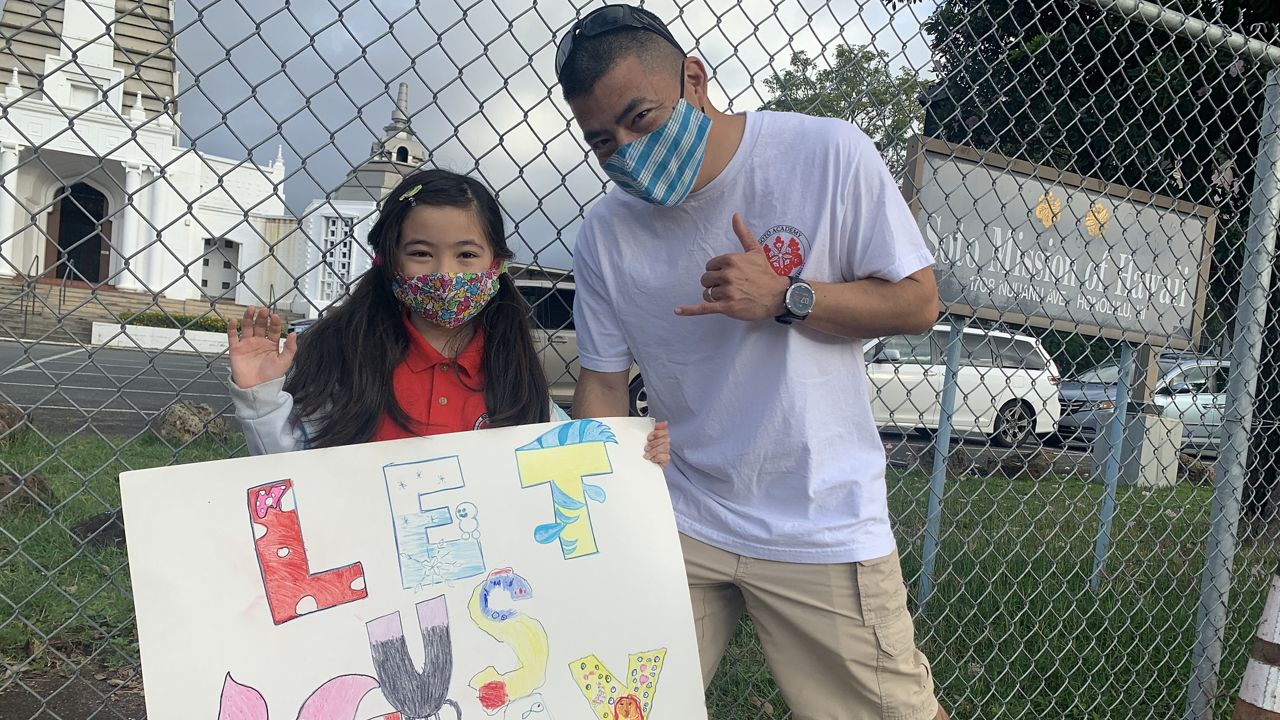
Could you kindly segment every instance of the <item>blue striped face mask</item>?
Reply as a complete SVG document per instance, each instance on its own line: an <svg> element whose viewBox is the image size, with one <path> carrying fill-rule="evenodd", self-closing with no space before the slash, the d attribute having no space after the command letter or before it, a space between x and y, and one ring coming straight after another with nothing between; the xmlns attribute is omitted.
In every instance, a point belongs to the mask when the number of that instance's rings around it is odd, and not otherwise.
<svg viewBox="0 0 1280 720"><path fill-rule="evenodd" d="M624 191L649 203L667 207L675 207L684 201L692 190L705 156L711 120L705 113L696 109L683 99L683 87L681 97L667 121L657 129L619 148L603 165L604 172Z"/></svg>

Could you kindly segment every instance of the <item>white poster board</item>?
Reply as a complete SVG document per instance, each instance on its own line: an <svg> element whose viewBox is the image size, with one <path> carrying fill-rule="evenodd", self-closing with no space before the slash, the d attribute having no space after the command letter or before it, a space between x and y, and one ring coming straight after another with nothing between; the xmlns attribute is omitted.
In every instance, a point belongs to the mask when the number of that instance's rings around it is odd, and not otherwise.
<svg viewBox="0 0 1280 720"><path fill-rule="evenodd" d="M679 542L662 472L642 457L652 420L620 419L529 426L145 470L122 474L121 487L149 720L441 720L499 718L506 720L704 720L706 716L693 624Z"/></svg>

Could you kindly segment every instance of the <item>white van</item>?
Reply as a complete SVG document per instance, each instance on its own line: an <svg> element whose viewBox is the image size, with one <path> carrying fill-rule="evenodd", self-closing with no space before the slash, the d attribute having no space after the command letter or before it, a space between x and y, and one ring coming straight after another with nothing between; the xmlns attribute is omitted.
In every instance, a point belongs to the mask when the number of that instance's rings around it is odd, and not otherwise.
<svg viewBox="0 0 1280 720"><path fill-rule="evenodd" d="M1046 436L1056 431L1061 411L1058 391L1059 373L1055 363L1035 337L967 327L963 333L952 429L961 434L989 436L993 444L1008 447L1018 446L1037 436ZM867 341L864 347L874 418L879 427L928 433L938 428L945 371L945 351L951 327L937 324L930 333L911 336L896 336Z"/></svg>

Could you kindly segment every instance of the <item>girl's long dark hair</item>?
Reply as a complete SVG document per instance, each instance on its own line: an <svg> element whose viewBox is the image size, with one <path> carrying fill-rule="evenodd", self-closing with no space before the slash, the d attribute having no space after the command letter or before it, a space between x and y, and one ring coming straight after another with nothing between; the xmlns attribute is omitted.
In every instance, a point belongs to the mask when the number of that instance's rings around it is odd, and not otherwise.
<svg viewBox="0 0 1280 720"><path fill-rule="evenodd" d="M407 432L415 432L410 419L393 394L393 373L406 356L410 338L402 317L404 309L391 290L403 221L414 206L445 206L473 210L497 259L511 259L515 254L508 248L501 209L487 187L472 178L438 169L412 173L383 201L382 210L368 238L376 257L383 258L358 280L347 299L324 315L304 336L284 388L293 395L295 418L309 420L317 428L307 440L308 447L331 447L370 441L384 413ZM496 295L472 322L479 323L485 334L483 358L484 394L490 427L500 427L549 421L550 412L548 386L533 344L530 325L530 309L508 274L502 274ZM410 199L401 199L410 189L421 186Z"/></svg>

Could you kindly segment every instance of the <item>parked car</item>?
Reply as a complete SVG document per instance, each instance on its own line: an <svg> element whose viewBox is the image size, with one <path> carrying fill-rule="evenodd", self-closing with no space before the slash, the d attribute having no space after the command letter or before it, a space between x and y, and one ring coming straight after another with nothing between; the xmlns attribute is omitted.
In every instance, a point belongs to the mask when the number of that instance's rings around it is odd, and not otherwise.
<svg viewBox="0 0 1280 720"><path fill-rule="evenodd" d="M1217 455L1230 363L1224 359L1165 351L1158 356L1159 373L1152 400L1164 416L1183 421L1183 438L1180 450L1194 454ZM1121 372L1118 360L1109 360L1063 382L1061 386L1063 413L1059 426L1059 434L1063 442L1070 444L1091 442L1104 432L1114 415L1117 381Z"/></svg>
<svg viewBox="0 0 1280 720"><path fill-rule="evenodd" d="M563 279L554 281L519 278L515 283L533 310L535 347L548 382L553 401L566 408L571 405L580 369L576 332L572 313L576 286L572 281ZM648 416L647 392L637 367L633 365L630 372L629 395L629 411L632 416Z"/></svg>
<svg viewBox="0 0 1280 720"><path fill-rule="evenodd" d="M576 336L572 314L575 289L572 282L525 279L515 281L522 295L532 308L534 324L534 344L551 392L552 399L558 404L567 407L571 404L580 369Z"/></svg>
<svg viewBox="0 0 1280 720"><path fill-rule="evenodd" d="M963 435L986 435L997 445L1008 447L1020 445L1034 437L1052 435L1059 421L1058 368L1035 337L967 327L963 332L952 430ZM930 333L911 336L895 336L865 342L864 347L873 414L879 427L928 433L938 428L945 371L945 349L951 327L938 324Z"/></svg>
<svg viewBox="0 0 1280 720"><path fill-rule="evenodd" d="M314 318L301 318L292 322L287 331L291 333L296 332L300 338L303 333L315 324L318 319Z"/></svg>

